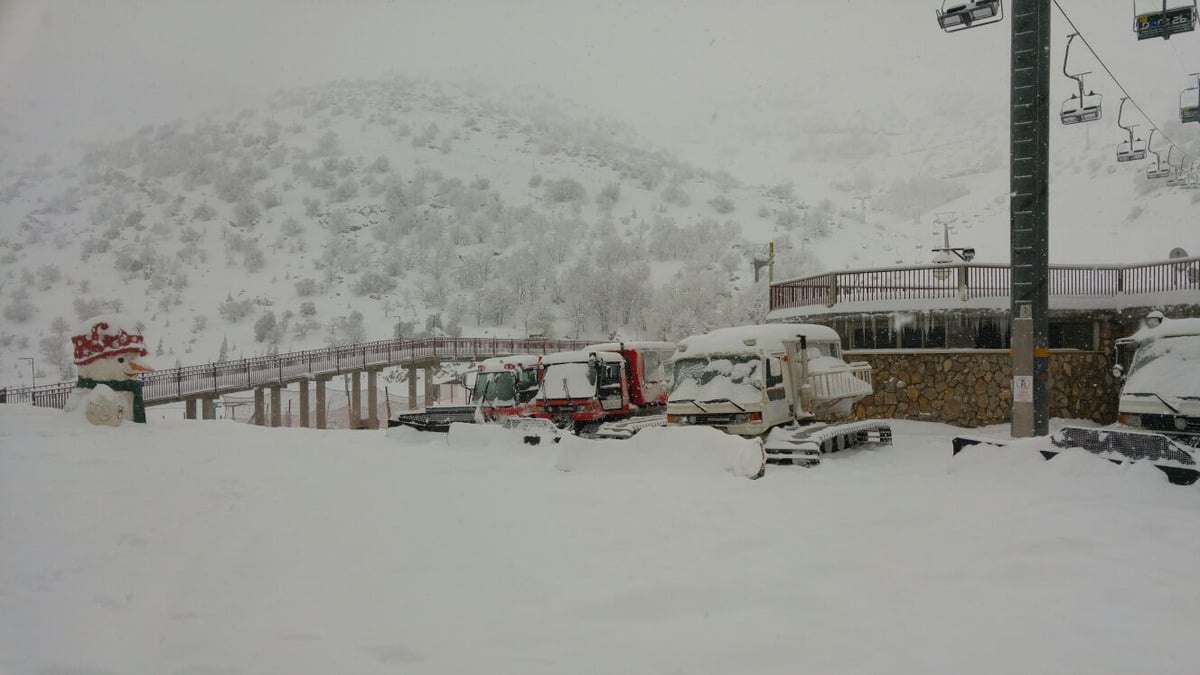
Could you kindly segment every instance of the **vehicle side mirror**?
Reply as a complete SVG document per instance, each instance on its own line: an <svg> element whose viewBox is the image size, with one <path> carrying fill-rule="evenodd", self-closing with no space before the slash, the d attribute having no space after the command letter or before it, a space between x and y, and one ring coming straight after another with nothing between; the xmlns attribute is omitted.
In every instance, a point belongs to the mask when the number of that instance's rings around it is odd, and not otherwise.
<svg viewBox="0 0 1200 675"><path fill-rule="evenodd" d="M1124 378L1125 374L1125 370L1123 366L1118 364L1113 366L1110 372L1114 378L1119 380Z"/></svg>

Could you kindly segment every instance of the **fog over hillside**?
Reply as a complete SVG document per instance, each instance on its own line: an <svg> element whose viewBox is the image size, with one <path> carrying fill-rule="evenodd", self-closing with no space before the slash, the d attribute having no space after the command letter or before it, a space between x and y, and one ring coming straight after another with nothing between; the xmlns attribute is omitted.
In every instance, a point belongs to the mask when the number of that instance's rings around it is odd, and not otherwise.
<svg viewBox="0 0 1200 675"><path fill-rule="evenodd" d="M336 9L323 3L41 2L19 0L0 5L0 385L29 384L29 357L36 357L40 384L71 376L63 340L77 320L98 310L120 310L142 319L159 368L398 335L551 335L673 339L721 325L762 320L766 278L754 283L753 262L776 244L776 279L844 268L927 263L943 235L934 218L952 219L951 243L977 247L980 262L1008 262L1008 25L946 36L937 29L932 7L893 3L766 3L733 9L719 2L613 3L360 3ZM1116 164L1118 90L1084 49L1070 55L1105 99L1106 117L1096 124L1052 128L1051 262L1110 263L1162 259L1172 247L1200 252L1200 194L1145 179L1146 163ZM1196 36L1137 44L1126 9L1074 1L1061 3L1160 130L1154 148L1200 158L1200 126L1178 123L1179 92L1200 63ZM1054 100L1066 99L1074 83L1057 73L1052 82ZM1069 31L1056 15L1055 36Z"/></svg>

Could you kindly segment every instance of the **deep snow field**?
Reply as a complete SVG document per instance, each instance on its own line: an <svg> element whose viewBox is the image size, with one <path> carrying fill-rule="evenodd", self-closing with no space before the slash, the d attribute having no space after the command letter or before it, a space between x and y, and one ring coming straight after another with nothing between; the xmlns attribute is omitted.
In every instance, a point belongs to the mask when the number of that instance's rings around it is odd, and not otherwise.
<svg viewBox="0 0 1200 675"><path fill-rule="evenodd" d="M1173 487L1153 466L1114 466L1081 451L1042 461L1036 439L1005 448L975 446L951 460L952 426L897 421L893 447L845 452L812 469L774 467L758 482L726 473L725 457L748 442L705 429L654 429L627 441L523 445L513 432L465 425L439 436L405 429L363 432L259 428L236 423L169 420L111 428L92 427L58 411L0 405L0 673L7 675L180 675L398 673L656 673L1195 673L1200 622L1200 487Z"/></svg>

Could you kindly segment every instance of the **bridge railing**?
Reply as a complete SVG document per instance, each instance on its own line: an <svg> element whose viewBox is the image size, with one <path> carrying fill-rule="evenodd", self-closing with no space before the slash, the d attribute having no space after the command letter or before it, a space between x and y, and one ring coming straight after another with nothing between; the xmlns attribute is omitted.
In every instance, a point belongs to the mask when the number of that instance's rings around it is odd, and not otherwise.
<svg viewBox="0 0 1200 675"><path fill-rule="evenodd" d="M145 403L151 405L194 397L242 391L269 384L282 384L304 379L407 364L425 360L468 360L520 353L539 354L580 349L590 342L574 340L546 340L483 338L423 338L419 339L379 341L160 370L140 375ZM75 384L71 381L40 386L0 389L0 403L23 403L43 407L63 407Z"/></svg>
<svg viewBox="0 0 1200 675"><path fill-rule="evenodd" d="M770 310L813 308L885 301L944 299L952 302L980 298L1008 298L1011 290L1011 269L1009 265L981 263L961 263L952 265L926 265L831 272L772 284L770 294ZM1200 257L1187 257L1158 262L1124 265L1051 265L1049 271L1049 292L1051 296L1102 298L1192 290L1200 290Z"/></svg>

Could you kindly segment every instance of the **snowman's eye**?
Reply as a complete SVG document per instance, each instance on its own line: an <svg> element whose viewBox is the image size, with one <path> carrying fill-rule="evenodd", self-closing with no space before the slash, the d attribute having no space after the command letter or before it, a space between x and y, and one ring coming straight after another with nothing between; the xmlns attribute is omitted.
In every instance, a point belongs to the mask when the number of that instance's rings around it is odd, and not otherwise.
<svg viewBox="0 0 1200 675"><path fill-rule="evenodd" d="M118 362L123 364L125 361L125 357L119 357L118 360Z"/></svg>

